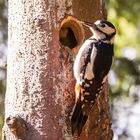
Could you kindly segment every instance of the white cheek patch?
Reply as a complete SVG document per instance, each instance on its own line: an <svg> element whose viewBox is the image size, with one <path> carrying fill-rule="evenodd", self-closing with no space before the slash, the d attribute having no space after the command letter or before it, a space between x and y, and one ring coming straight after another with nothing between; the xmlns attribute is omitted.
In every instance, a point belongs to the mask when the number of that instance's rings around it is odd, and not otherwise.
<svg viewBox="0 0 140 140"><path fill-rule="evenodd" d="M115 29L112 28L107 25L104 27L98 27L100 30L107 34L111 34L115 32Z"/></svg>
<svg viewBox="0 0 140 140"><path fill-rule="evenodd" d="M116 31L112 28L108 27L104 28L103 27L103 32L110 34L111 34Z"/></svg>

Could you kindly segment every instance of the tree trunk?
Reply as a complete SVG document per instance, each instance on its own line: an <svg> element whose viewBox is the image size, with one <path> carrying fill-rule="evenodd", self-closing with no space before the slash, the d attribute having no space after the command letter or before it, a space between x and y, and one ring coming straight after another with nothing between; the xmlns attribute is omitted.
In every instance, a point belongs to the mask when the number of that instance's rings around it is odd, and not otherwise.
<svg viewBox="0 0 140 140"><path fill-rule="evenodd" d="M26 140L70 140L74 139L85 140L112 140L112 134L108 101L108 92L107 83L104 87L104 92L97 100L96 104L95 104L87 122L80 137L71 135L71 126L70 122L72 109L74 105L75 97L74 89L75 81L73 77L73 62L71 54L74 56L78 50L83 38L79 36L79 41L76 37L76 44L71 47L68 44L68 49L59 42L60 38L60 23L66 16L67 13L75 16L82 20L90 21L94 21L102 18L106 18L106 14L103 2L98 0L48 0L9 0L9 35L8 56L7 79L7 88L5 102L5 123L3 127L3 140L15 140L19 139ZM75 36L76 36L76 32L73 31Z"/></svg>

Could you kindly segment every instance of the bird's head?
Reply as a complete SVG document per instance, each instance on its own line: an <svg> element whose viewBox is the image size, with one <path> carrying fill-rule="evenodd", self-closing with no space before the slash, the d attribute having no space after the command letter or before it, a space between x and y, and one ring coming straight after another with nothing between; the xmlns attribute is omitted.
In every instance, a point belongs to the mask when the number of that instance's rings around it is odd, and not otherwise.
<svg viewBox="0 0 140 140"><path fill-rule="evenodd" d="M115 35L116 34L116 30L114 25L108 21L104 20L97 20L97 21L93 23L87 22L82 22L85 26L89 27L91 31L93 34L93 38L97 39L98 40L103 40L104 42L108 42L112 44L113 44Z"/></svg>

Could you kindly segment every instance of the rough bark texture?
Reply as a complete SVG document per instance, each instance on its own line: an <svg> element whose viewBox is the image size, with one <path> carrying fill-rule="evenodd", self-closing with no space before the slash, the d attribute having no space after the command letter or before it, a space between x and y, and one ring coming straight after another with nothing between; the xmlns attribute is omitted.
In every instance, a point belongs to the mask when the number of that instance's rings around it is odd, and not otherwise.
<svg viewBox="0 0 140 140"><path fill-rule="evenodd" d="M70 140L74 139L85 140L111 140L112 138L108 101L108 93L107 84L104 88L104 93L99 97L97 102L93 109L86 125L80 137L71 135L70 118L75 99L74 92L74 86L75 82L72 71L73 63L70 58L69 54L66 50L60 49L59 36L59 27L60 21L64 18L66 13L71 14L81 19L88 21L94 21L101 18L105 18L105 12L104 5L101 0L53 0L9 0L9 42L8 57L7 80L7 87L5 103L5 123L3 129L3 140L15 140L19 139L28 140Z"/></svg>

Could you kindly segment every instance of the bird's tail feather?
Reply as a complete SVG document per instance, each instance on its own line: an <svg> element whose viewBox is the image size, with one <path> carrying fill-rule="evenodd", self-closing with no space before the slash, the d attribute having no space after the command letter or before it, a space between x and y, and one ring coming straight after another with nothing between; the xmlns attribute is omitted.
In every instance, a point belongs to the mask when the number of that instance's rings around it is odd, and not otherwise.
<svg viewBox="0 0 140 140"><path fill-rule="evenodd" d="M82 129L85 124L87 120L88 116L82 114L82 111L80 114L77 130L78 130L78 135L80 135L82 131Z"/></svg>
<svg viewBox="0 0 140 140"><path fill-rule="evenodd" d="M82 111L81 102L82 101L78 100L74 109L74 110L71 120L72 130L72 134L73 136L77 128L78 135L80 135L83 127L87 120L88 116L84 115L83 115Z"/></svg>

